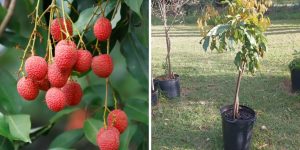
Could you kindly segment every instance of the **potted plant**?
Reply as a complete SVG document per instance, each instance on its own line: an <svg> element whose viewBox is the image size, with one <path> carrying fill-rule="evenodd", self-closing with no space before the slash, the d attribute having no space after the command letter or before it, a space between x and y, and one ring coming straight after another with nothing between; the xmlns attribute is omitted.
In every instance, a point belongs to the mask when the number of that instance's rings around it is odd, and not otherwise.
<svg viewBox="0 0 300 150"><path fill-rule="evenodd" d="M297 56L299 53L296 52L294 55L296 56L289 64L289 67L291 75L291 79L292 91L295 92L300 90L300 58L298 57Z"/></svg>
<svg viewBox="0 0 300 150"><path fill-rule="evenodd" d="M239 100L239 93L241 80L244 72L248 71L253 74L259 67L259 62L267 50L267 40L264 33L270 24L270 19L264 16L264 15L271 3L268 1L263 1L265 2L253 0L246 1L242 0L235 0L231 1L226 1L226 8L220 13L214 13L214 15L210 15L208 10L202 19L201 17L198 21L199 27L204 23L212 27L207 34L201 41L204 50L207 51L209 47L212 50L217 50L218 52L233 51L238 50L235 57L234 62L238 71L238 76L237 80L234 100L234 104L222 107L220 111L222 119L222 123L224 146L224 150L248 150L251 144L250 142L254 123L256 119L256 114L254 110L246 106L240 105Z"/></svg>
<svg viewBox="0 0 300 150"><path fill-rule="evenodd" d="M170 55L171 51L171 42L169 32L170 30L178 19L179 18L183 16L183 11L182 6L186 4L189 0L178 0L174 1L166 0L153 0L152 3L153 12L152 14L159 18L162 21L165 35L167 53L165 61L165 67L166 71L165 75L163 75L157 78L159 85L159 86L163 93L165 93L168 98L172 98L179 97L180 95L180 88L179 75L173 73L172 68Z"/></svg>

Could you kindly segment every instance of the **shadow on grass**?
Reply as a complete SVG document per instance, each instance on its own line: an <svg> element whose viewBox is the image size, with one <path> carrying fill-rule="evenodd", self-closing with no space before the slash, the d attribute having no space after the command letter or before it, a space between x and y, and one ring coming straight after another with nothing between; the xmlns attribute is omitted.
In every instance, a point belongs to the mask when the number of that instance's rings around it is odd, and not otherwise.
<svg viewBox="0 0 300 150"><path fill-rule="evenodd" d="M161 97L161 104L157 107L153 108L152 127L152 144L153 149L203 149L207 150L212 149L222 149L223 142L222 138L221 119L219 112L219 108L225 105L232 104L233 102L235 83L235 75L211 73L215 75L199 75L191 74L189 75L181 74L182 97L176 100L166 100ZM300 101L297 94L290 93L288 85L289 77L282 75L263 74L254 76L245 74L241 84L240 98L241 104L251 107L257 112L257 121L254 127L254 131L252 141L252 149L284 149L296 149L300 147L300 142L296 140L300 137L299 130L300 119L294 119L300 116ZM260 126L266 126L267 130L261 130Z"/></svg>

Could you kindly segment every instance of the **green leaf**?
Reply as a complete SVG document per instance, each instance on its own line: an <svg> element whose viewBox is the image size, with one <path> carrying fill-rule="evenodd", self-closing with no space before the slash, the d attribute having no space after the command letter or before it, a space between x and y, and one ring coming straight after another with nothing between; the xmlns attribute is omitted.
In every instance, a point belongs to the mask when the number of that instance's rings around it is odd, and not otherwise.
<svg viewBox="0 0 300 150"><path fill-rule="evenodd" d="M74 107L70 108L68 108L56 113L50 120L50 123L54 123L58 121L60 119L66 115L67 115L79 109L80 108Z"/></svg>
<svg viewBox="0 0 300 150"><path fill-rule="evenodd" d="M64 132L55 138L55 140L50 144L50 148L60 147L63 148L69 148L74 144L80 140L83 136L83 132L82 129L78 129L76 130L72 130Z"/></svg>
<svg viewBox="0 0 300 150"><path fill-rule="evenodd" d="M138 40L136 35L134 34L136 33L128 33L124 39L121 44L122 53L126 59L127 65L127 67L132 76L137 79L140 83L146 90L148 87L148 82L147 84L148 78L148 49L142 45L140 41Z"/></svg>
<svg viewBox="0 0 300 150"><path fill-rule="evenodd" d="M117 11L114 17L114 19L113 17L111 21L112 27L112 29L114 29L119 21L121 20L121 5L119 5L117 9Z"/></svg>
<svg viewBox="0 0 300 150"><path fill-rule="evenodd" d="M22 99L21 98L17 92L16 85L17 84L16 80L8 71L1 69L0 70L0 83L6 86L0 86L0 107L1 107L6 111L12 113L16 113L20 111L21 110L21 106L20 103Z"/></svg>
<svg viewBox="0 0 300 150"><path fill-rule="evenodd" d="M13 139L12 135L10 134L9 127L8 123L2 113L0 111L0 135L9 139Z"/></svg>
<svg viewBox="0 0 300 150"><path fill-rule="evenodd" d="M240 52L239 51L236 55L235 59L234 60L234 64L237 66L238 70L241 66L242 62L241 63L242 57L242 53Z"/></svg>
<svg viewBox="0 0 300 150"><path fill-rule="evenodd" d="M83 10L80 14L78 19L74 24L75 27L73 28L77 28L80 33L83 31L89 20L94 13L99 14L101 13L101 8L100 10L99 6L95 6L97 7L86 8L88 9ZM116 1L112 1L114 0L110 1L109 2L106 8L105 12L105 16L107 16L114 8L116 4ZM91 28L95 23L98 18L97 15L95 15L89 24L88 28ZM100 6L104 9L106 2L105 2ZM74 33L74 35L77 35L79 33L75 32ZM73 30L75 31L77 30Z"/></svg>
<svg viewBox="0 0 300 150"><path fill-rule="evenodd" d="M140 17L141 16L140 9L141 5L143 1L144 0L124 0L124 1L126 4L127 5L131 8L130 9L137 13Z"/></svg>
<svg viewBox="0 0 300 150"><path fill-rule="evenodd" d="M97 135L98 132L101 127L102 127L103 123L102 121L91 118L89 119L87 119L84 124L84 132L85 136L89 141L95 145L97 145L96 139Z"/></svg>
<svg viewBox="0 0 300 150"><path fill-rule="evenodd" d="M148 103L146 102L135 99L130 99L132 100L126 100L126 104L125 105L124 110L128 116L130 120L133 120L141 122L148 125Z"/></svg>
<svg viewBox="0 0 300 150"><path fill-rule="evenodd" d="M205 51L206 52L208 48L210 40L210 37L208 36L206 36L204 40L204 42L202 46L203 46L203 48Z"/></svg>
<svg viewBox="0 0 300 150"><path fill-rule="evenodd" d="M120 145L119 149L123 150L127 150L129 149L129 145L133 136L137 130L138 129L137 125L131 124L129 124L129 125L125 131L125 132L121 134L120 141Z"/></svg>
<svg viewBox="0 0 300 150"><path fill-rule="evenodd" d="M208 32L207 36L216 36L221 34L225 32L229 27L229 25L227 24L221 24L219 25L218 25L214 27Z"/></svg>
<svg viewBox="0 0 300 150"><path fill-rule="evenodd" d="M19 140L26 142L30 142L31 144L31 140L29 136L31 127L30 116L28 115L10 115L5 117L7 122L8 122L9 126L9 128L11 135Z"/></svg>

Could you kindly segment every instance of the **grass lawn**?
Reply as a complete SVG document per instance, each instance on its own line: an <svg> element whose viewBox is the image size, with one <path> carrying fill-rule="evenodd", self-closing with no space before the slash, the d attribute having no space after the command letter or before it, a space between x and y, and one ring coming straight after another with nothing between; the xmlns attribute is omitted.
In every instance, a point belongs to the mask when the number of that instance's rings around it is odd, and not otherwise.
<svg viewBox="0 0 300 150"><path fill-rule="evenodd" d="M171 58L174 73L180 74L182 97L174 100L166 100L161 96L159 106L153 108L152 125L152 148L156 150L167 149L190 149L217 150L222 149L223 142L222 135L221 118L219 112L220 107L233 103L237 72L236 68L233 63L235 52L228 52L223 54L219 54L215 52L209 52L205 53L199 43L201 37L199 31L196 26L175 26L171 32L172 51ZM246 73L243 77L241 85L240 98L240 103L252 107L257 113L257 118L252 139L252 149L283 150L299 150L300 146L300 97L296 94L290 93L290 74L287 65L292 59L294 50L300 50L300 20L288 21L275 21L267 33L269 50L266 54L265 58L261 61L261 68L254 76ZM165 59L166 52L162 26L152 26L152 73L154 77L158 76L163 74L162 64ZM260 129L263 125L267 129Z"/></svg>

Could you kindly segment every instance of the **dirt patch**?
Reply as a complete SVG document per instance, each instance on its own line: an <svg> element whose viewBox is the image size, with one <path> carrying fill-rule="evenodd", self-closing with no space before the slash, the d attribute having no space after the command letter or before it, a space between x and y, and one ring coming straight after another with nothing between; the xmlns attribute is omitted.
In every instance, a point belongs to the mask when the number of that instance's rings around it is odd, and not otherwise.
<svg viewBox="0 0 300 150"><path fill-rule="evenodd" d="M282 81L284 82L281 83L281 87L285 93L286 92L288 95L292 96L296 96L298 94L296 92L292 92L292 88L290 79L286 79Z"/></svg>

